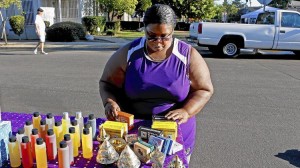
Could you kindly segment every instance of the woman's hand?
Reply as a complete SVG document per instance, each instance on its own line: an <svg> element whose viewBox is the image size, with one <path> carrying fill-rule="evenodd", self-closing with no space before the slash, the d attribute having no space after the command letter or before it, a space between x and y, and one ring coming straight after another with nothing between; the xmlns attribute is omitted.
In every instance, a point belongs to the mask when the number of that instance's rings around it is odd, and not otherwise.
<svg viewBox="0 0 300 168"><path fill-rule="evenodd" d="M174 120L174 121L178 120L178 124L181 124L187 122L187 121L189 118L190 117L187 111L183 109L177 109L172 111L171 110L168 114L167 113L165 117L168 119Z"/></svg>
<svg viewBox="0 0 300 168"><path fill-rule="evenodd" d="M118 111L122 111L121 110L119 106L116 102L112 101L109 101L105 103L105 114L108 120L115 121L118 115Z"/></svg>

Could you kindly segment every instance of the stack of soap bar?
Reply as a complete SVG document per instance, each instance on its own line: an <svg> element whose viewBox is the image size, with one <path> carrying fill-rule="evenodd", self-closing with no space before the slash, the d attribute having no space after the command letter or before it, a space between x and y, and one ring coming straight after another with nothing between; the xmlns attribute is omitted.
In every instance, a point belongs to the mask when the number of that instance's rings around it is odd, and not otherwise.
<svg viewBox="0 0 300 168"><path fill-rule="evenodd" d="M138 129L138 136L142 139L148 141L148 139L149 139L151 135L158 136L162 135L162 131L161 130L153 129L142 126L141 125Z"/></svg>
<svg viewBox="0 0 300 168"><path fill-rule="evenodd" d="M117 121L127 123L128 125L128 130L130 130L134 128L134 115L127 113L119 111L118 114Z"/></svg>
<svg viewBox="0 0 300 168"><path fill-rule="evenodd" d="M118 122L112 121L106 121L106 122L102 124L103 128L105 129L106 133L110 135L111 138L123 138L124 135L128 133L128 128L127 123Z"/></svg>
<svg viewBox="0 0 300 168"><path fill-rule="evenodd" d="M175 141L176 141L177 135L177 131L178 127L176 122L174 121L159 121L155 120L154 122L153 120L152 128L154 129L161 130L163 133L164 137L168 137Z"/></svg>

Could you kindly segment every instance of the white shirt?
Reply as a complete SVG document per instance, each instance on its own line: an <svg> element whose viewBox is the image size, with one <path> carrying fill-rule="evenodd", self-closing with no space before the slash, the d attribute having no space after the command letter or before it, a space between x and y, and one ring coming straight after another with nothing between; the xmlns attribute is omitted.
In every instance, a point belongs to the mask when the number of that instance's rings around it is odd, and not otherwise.
<svg viewBox="0 0 300 168"><path fill-rule="evenodd" d="M36 15L35 23L38 27L40 32L40 35L45 35L45 31L46 27L42 17L40 15Z"/></svg>

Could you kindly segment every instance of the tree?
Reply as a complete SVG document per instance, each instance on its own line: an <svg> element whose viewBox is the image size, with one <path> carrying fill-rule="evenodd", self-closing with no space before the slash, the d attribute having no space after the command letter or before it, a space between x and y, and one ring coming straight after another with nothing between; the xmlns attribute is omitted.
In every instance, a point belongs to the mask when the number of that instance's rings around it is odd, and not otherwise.
<svg viewBox="0 0 300 168"><path fill-rule="evenodd" d="M129 14L133 14L135 9L138 2L137 0L98 0L100 7L100 9L108 14L108 21L112 21L115 16L116 18L116 16L120 18L125 12Z"/></svg>
<svg viewBox="0 0 300 168"><path fill-rule="evenodd" d="M214 5L214 1L212 0L195 0L193 1L192 1L189 7L190 7L190 12L186 13L186 15L190 18L198 18L202 20L206 19L210 19L216 16L216 9Z"/></svg>
<svg viewBox="0 0 300 168"><path fill-rule="evenodd" d="M10 7L12 5L16 5L19 9L21 6L21 0L0 0L0 20L1 18L0 23L1 23L0 26L0 30L2 30L1 37L2 39L4 36L5 44L7 44L7 39L5 29L5 24L7 19L4 19L2 14L1 9L6 9Z"/></svg>
<svg viewBox="0 0 300 168"><path fill-rule="evenodd" d="M229 1L225 0L224 0L223 4L224 10L223 12L225 12L227 16L225 19L226 19L225 21L227 22L229 17L231 17L236 14L237 14L238 10L238 9L235 4L231 3L231 4L227 2Z"/></svg>
<svg viewBox="0 0 300 168"><path fill-rule="evenodd" d="M136 10L135 16L139 18L139 23L140 21L140 18L143 17L144 13L147 9L147 8L151 7L152 3L151 0L138 0L138 4L136 6L135 12ZM139 24L139 29L140 27L140 23Z"/></svg>
<svg viewBox="0 0 300 168"><path fill-rule="evenodd" d="M286 9L287 9L289 4L290 4L292 0L272 0L270 4L267 5L270 6L277 8Z"/></svg>

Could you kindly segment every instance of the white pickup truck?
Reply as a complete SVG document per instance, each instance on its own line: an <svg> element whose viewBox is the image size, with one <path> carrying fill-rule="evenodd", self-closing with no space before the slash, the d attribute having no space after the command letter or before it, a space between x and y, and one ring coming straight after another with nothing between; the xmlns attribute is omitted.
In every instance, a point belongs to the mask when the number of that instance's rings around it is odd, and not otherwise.
<svg viewBox="0 0 300 168"><path fill-rule="evenodd" d="M256 24L223 23L201 22L196 22L191 24L189 32L190 34L190 38L195 40L199 46L207 46L211 52L229 57L235 57L239 55L241 48L257 49L270 50L278 50L293 51L296 55L300 55L300 13L295 11L285 10L278 10L274 12L265 12L258 15L256 22Z"/></svg>

